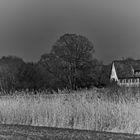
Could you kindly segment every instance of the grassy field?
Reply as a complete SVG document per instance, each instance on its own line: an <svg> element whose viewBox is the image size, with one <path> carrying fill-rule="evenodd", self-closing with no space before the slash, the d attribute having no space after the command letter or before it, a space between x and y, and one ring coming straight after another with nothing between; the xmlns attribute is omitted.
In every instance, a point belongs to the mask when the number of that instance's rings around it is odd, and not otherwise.
<svg viewBox="0 0 140 140"><path fill-rule="evenodd" d="M5 124L18 124L38 126L56 127L78 129L95 130L99 131L118 132L138 134L140 133L140 95L139 89L130 89L132 88L124 89L99 89L93 88L95 89L78 91L71 93L67 91L60 91L57 93L46 95L47 91L37 92L36 96L32 92L27 93L23 91L19 92L15 92L14 95L0 96L0 123Z"/></svg>

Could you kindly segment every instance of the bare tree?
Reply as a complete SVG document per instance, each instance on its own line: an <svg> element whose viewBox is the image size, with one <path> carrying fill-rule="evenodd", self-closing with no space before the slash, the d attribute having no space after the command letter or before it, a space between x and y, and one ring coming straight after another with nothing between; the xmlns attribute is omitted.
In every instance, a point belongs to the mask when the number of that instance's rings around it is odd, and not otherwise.
<svg viewBox="0 0 140 140"><path fill-rule="evenodd" d="M48 70L49 71L56 77L66 83L67 83L69 89L76 89L76 80L80 75L79 71L84 70L85 70L84 68L88 66L92 60L94 51L94 47L92 43L85 37L80 35L72 34L65 34L59 38L53 46L50 54L46 54L42 55L40 62L43 62L46 66Z"/></svg>

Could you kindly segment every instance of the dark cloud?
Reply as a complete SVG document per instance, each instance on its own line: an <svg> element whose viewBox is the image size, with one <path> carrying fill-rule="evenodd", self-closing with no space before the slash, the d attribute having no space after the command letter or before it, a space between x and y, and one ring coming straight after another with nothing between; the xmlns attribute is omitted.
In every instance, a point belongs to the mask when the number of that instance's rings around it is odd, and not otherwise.
<svg viewBox="0 0 140 140"><path fill-rule="evenodd" d="M59 37L65 33L75 33L80 34L85 36L94 43L96 53L95 54L96 56L105 62L109 62L115 59L119 59L122 57L127 57L129 56L140 59L139 55L140 47L140 10L139 8L140 4L139 0L86 0L45 0L23 0L0 0L0 20L1 18L0 27L0 56L5 55L15 55L23 57L27 61L37 61L44 52L49 52L53 44Z"/></svg>

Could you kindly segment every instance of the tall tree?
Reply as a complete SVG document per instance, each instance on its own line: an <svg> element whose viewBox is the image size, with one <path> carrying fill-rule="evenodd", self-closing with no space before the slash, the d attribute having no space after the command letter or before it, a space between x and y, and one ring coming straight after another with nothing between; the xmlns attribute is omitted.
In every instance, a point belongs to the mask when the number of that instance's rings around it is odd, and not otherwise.
<svg viewBox="0 0 140 140"><path fill-rule="evenodd" d="M89 67L90 64L93 58L94 48L93 44L85 37L80 35L72 34L65 34L59 38L53 46L50 54L45 54L41 56L40 62L45 65L48 70L51 73L59 80L66 84L69 89L76 89L77 79L79 79L82 75L81 76L82 72L80 71L85 71L87 67Z"/></svg>

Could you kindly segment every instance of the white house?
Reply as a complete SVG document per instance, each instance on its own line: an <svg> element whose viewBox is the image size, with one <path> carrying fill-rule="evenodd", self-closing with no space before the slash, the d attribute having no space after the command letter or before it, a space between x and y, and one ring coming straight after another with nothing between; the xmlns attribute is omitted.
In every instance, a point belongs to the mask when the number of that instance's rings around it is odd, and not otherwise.
<svg viewBox="0 0 140 140"><path fill-rule="evenodd" d="M123 86L140 86L140 60L133 60L133 62L131 63L125 60L120 60L122 61L113 61L111 69L110 80L113 81L113 80L117 82L118 85Z"/></svg>

